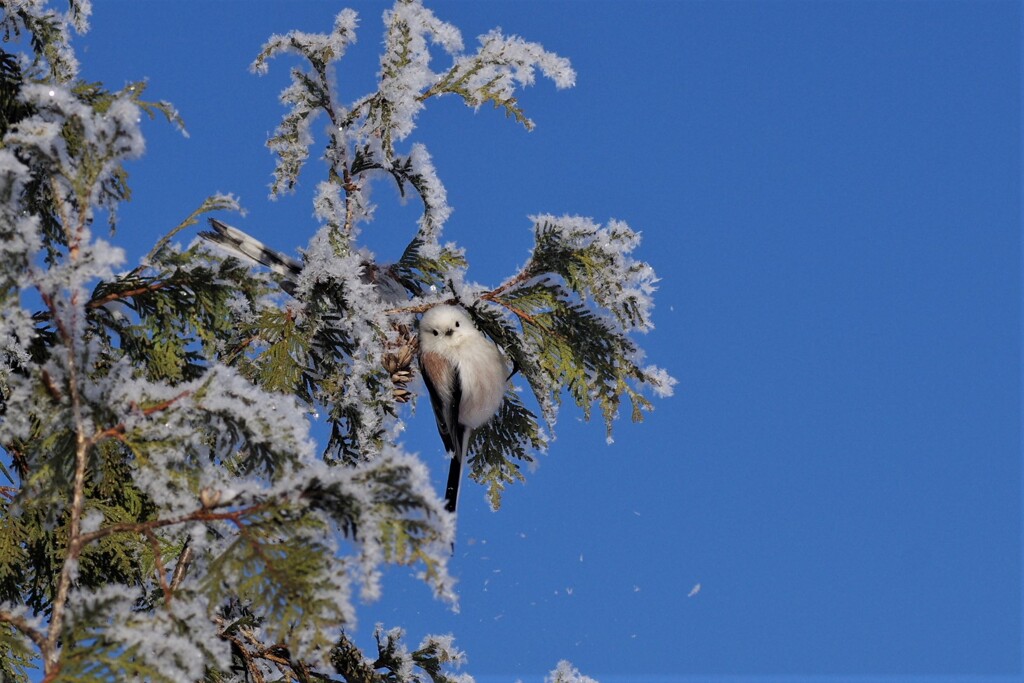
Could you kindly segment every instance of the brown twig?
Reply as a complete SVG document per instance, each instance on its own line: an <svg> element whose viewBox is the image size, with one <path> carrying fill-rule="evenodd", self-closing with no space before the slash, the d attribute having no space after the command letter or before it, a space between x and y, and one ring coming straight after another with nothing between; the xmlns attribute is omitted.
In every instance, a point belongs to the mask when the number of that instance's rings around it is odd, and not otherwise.
<svg viewBox="0 0 1024 683"><path fill-rule="evenodd" d="M255 670L254 659L262 659L277 665L278 669L291 681L297 664L288 659L277 654L273 651L280 648L276 645L265 646L248 627L239 627L237 632L241 637L221 631L220 636L233 644L245 662L251 676L255 678L254 674ZM220 617L215 617L214 622L223 629L226 620ZM252 650L248 649L246 642L252 646ZM285 667L291 671L286 671Z"/></svg>
<svg viewBox="0 0 1024 683"><path fill-rule="evenodd" d="M221 636L235 645L244 662L250 678L255 683L263 683L264 679L261 673L252 660L252 654L238 638L234 636L221 633Z"/></svg>
<svg viewBox="0 0 1024 683"><path fill-rule="evenodd" d="M52 298L47 292L39 291L40 297L44 304L50 310L50 319L53 320L61 339L67 342L69 338L67 329L58 315ZM72 304L77 300L77 291L72 297Z"/></svg>
<svg viewBox="0 0 1024 683"><path fill-rule="evenodd" d="M83 535L81 539L83 545L116 533L145 533L160 528L195 521L231 521L241 529L243 517L268 507L266 503L259 503L247 507L229 511L218 512L205 508L201 508L188 513L171 518L152 520L144 522L114 524Z"/></svg>
<svg viewBox="0 0 1024 683"><path fill-rule="evenodd" d="M221 361L229 366L249 345L260 339L260 334L254 334L245 339L238 344L235 349L225 354Z"/></svg>
<svg viewBox="0 0 1024 683"><path fill-rule="evenodd" d="M405 306L389 309L383 312L387 315L394 315L414 313L422 313L440 304L457 304L458 300L454 297L438 303L423 303L409 306Z"/></svg>
<svg viewBox="0 0 1024 683"><path fill-rule="evenodd" d="M477 298L501 305L534 324L537 322L529 315L515 308L499 298L502 293L538 275L539 274L529 271L528 265L520 273L507 280L496 288L483 293ZM415 305L396 307L385 311L385 315L394 315L414 313L422 313L439 304L437 303L421 303ZM441 302L443 304L458 304L458 298L452 297Z"/></svg>
<svg viewBox="0 0 1024 683"><path fill-rule="evenodd" d="M28 461L24 452L12 444L4 444L0 447L4 448L11 457L12 464L23 482L27 478L29 471Z"/></svg>
<svg viewBox="0 0 1024 683"><path fill-rule="evenodd" d="M496 288L482 295L480 298L494 301L494 298L515 286L538 275L530 270L529 263L519 273L500 285Z"/></svg>
<svg viewBox="0 0 1024 683"><path fill-rule="evenodd" d="M189 396L191 392L186 390L171 398L154 405L141 410L142 416L147 417L153 414L167 409L175 403L185 397ZM90 439L91 443L94 444L106 438L110 438L121 439L126 430L124 423L120 423L116 425L95 433Z"/></svg>
<svg viewBox="0 0 1024 683"><path fill-rule="evenodd" d="M506 302L496 298L486 297L486 300L491 301L505 307L521 319L537 327L544 329L544 327L530 314Z"/></svg>
<svg viewBox="0 0 1024 683"><path fill-rule="evenodd" d="M26 619L20 616L0 611L0 622L5 622L10 624L36 644L40 651L44 651L46 644L46 640L43 633L33 628Z"/></svg>
<svg viewBox="0 0 1024 683"><path fill-rule="evenodd" d="M128 290L117 292L112 292L98 299L91 300L87 305L88 308L98 308L110 302L153 292L171 285L171 282L164 280L162 281L156 281L147 285Z"/></svg>

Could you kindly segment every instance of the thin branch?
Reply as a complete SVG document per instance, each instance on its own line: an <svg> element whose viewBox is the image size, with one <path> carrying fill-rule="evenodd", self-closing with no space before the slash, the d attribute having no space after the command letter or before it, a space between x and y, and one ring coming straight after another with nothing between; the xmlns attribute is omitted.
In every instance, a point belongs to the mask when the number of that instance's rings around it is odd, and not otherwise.
<svg viewBox="0 0 1024 683"><path fill-rule="evenodd" d="M237 637L229 635L221 634L221 637L224 638L235 645L244 662L250 678L255 683L263 683L264 680L261 673L252 660L252 653L249 652L241 641Z"/></svg>
<svg viewBox="0 0 1024 683"><path fill-rule="evenodd" d="M29 472L28 460L24 452L18 448L13 444L4 444L1 446L11 457L12 465L23 482L28 476Z"/></svg>
<svg viewBox="0 0 1024 683"><path fill-rule="evenodd" d="M88 309L97 308L111 302L154 292L171 285L171 282L164 280L155 282L134 289L111 293L98 299L91 300L87 305Z"/></svg>
<svg viewBox="0 0 1024 683"><path fill-rule="evenodd" d="M50 318L54 323L61 338L66 341L69 340L68 331L64 323L58 315L55 305L52 298L48 293L39 290L39 295L44 304L50 310ZM77 295L73 295L73 302Z"/></svg>
<svg viewBox="0 0 1024 683"><path fill-rule="evenodd" d="M485 294L480 298L503 306L520 318L522 320L542 329L544 328L532 315L498 298Z"/></svg>
<svg viewBox="0 0 1024 683"><path fill-rule="evenodd" d="M304 662L296 661L277 653L284 650L287 655L287 650L278 644L264 645L256 636L250 628L241 627L238 631L256 650L246 652L252 657L262 659L274 663L288 679L307 680L311 677L327 681L333 680L328 676L312 670Z"/></svg>
<svg viewBox="0 0 1024 683"><path fill-rule="evenodd" d="M44 671L49 675L59 663L57 646L63 625L63 619L73 574L83 545L80 526L85 500L84 493L88 459L91 442L85 432L85 424L82 412L82 401L79 391L75 339L63 332L62 337L67 350L68 385L75 430L75 466L68 532L68 546L58 581L57 590L52 606L44 656ZM72 314L74 314L77 292L72 294Z"/></svg>
<svg viewBox="0 0 1024 683"><path fill-rule="evenodd" d="M118 424L97 432L90 438L90 443L94 444L106 438L111 438L120 439L127 429L123 422ZM153 414L167 409L181 399L190 395L191 391L184 391L171 398L154 405L141 410L143 416L147 417Z"/></svg>
<svg viewBox="0 0 1024 683"><path fill-rule="evenodd" d="M74 237L69 227L71 221L57 181L57 175L50 176L50 193L56 209L55 213L59 214L61 227L64 233L69 249L69 255L72 260L77 260L79 249L78 241Z"/></svg>
<svg viewBox="0 0 1024 683"><path fill-rule="evenodd" d="M240 526L243 518L248 515L266 508L268 503L260 503L236 510L221 512L215 512L205 507L173 518L152 520L145 522L115 524L81 536L81 543L84 545L113 534L122 533L145 533L160 528L195 521L219 521L228 520Z"/></svg>
<svg viewBox="0 0 1024 683"><path fill-rule="evenodd" d="M498 298L501 294L518 285L539 275L539 274L530 270L528 264L523 270L497 287L481 294L478 298L501 305L532 323L537 324L530 315L516 309ZM439 304L435 303L421 303L413 305L396 307L383 311L387 315L399 315L413 313L422 313ZM453 297L438 303L445 304L459 304L458 299Z"/></svg>
<svg viewBox="0 0 1024 683"><path fill-rule="evenodd" d="M159 240L145 257L142 259L142 263L150 263L153 259L170 241L173 237L183 230L198 223L199 216L212 210L225 207L211 206L209 205L212 198L208 198L203 204L194 211L180 223Z"/></svg>
<svg viewBox="0 0 1024 683"><path fill-rule="evenodd" d="M529 267L529 262L518 274L507 280L496 288L482 295L481 298L494 301L496 297L515 286L523 282L539 275L539 273L533 272Z"/></svg>
<svg viewBox="0 0 1024 683"><path fill-rule="evenodd" d="M254 334L243 340L236 345L235 349L225 354L221 361L227 365L231 365L238 356L242 354L247 347L260 339L260 334Z"/></svg>
<svg viewBox="0 0 1024 683"><path fill-rule="evenodd" d="M384 311L384 315L402 315L412 313L422 313L440 304L457 304L458 300L453 297L440 302L415 304L415 305L397 307Z"/></svg>
<svg viewBox="0 0 1024 683"><path fill-rule="evenodd" d="M45 654L47 646L47 642L43 633L33 628L25 618L20 616L0 611L0 622L5 622L10 624L23 634L34 642L41 652Z"/></svg>

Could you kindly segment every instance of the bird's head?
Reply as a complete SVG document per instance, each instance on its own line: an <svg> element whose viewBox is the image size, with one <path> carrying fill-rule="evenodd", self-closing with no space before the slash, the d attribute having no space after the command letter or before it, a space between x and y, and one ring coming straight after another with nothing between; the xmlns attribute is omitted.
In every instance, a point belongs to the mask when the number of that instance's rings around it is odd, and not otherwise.
<svg viewBox="0 0 1024 683"><path fill-rule="evenodd" d="M419 335L420 347L425 351L440 351L447 348L457 347L466 338L478 333L469 315L463 308L450 305L438 305L427 311L422 317L419 324Z"/></svg>

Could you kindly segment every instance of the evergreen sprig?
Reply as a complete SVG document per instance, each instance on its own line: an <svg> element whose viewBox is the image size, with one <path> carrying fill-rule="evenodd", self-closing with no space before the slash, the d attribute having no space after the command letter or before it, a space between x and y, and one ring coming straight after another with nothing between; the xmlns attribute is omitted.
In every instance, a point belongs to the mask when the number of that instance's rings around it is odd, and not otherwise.
<svg viewBox="0 0 1024 683"><path fill-rule="evenodd" d="M516 85L527 85L533 82L536 65L560 87L572 87L576 76L567 60L544 50L539 44L526 42L520 38L503 36L498 29L480 37L480 46L475 54L457 58L454 63L432 86L418 97L421 101L430 97L451 94L458 96L470 107L476 109L489 102L529 130L535 127L534 122L528 118L514 95Z"/></svg>

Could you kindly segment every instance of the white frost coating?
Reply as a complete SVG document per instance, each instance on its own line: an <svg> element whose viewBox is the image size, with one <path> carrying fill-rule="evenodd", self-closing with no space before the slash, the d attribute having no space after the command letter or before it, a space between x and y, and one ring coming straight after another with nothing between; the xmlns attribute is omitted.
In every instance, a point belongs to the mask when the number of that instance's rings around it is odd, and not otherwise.
<svg viewBox="0 0 1024 683"><path fill-rule="evenodd" d="M252 324L257 318L257 312L250 307L248 300L238 292L233 292L226 301L226 305L231 314L231 319L243 324Z"/></svg>
<svg viewBox="0 0 1024 683"><path fill-rule="evenodd" d="M588 218L577 216L556 216L545 214L530 216L535 225L546 225L547 229L558 232L561 240L574 249L598 249L606 259L607 276L592 283L592 293L599 304L609 309L624 326L644 333L654 328L650 320L653 305L652 297L658 279L649 264L633 260L629 255L640 243L640 233L634 231L623 221L611 220L604 228ZM634 323L629 323L621 312L632 307L637 309L639 320Z"/></svg>
<svg viewBox="0 0 1024 683"><path fill-rule="evenodd" d="M403 491L402 500L418 499L427 507L420 517L436 530L437 541L422 548L438 574L428 579L438 596L454 602L453 582L446 569L454 528L431 484L427 469L419 459L388 446L374 461L354 467L329 467L313 451L306 437L305 416L290 397L267 394L250 385L230 368L216 367L203 379L169 388L133 378L127 362L113 368L105 385L106 394L96 391L87 396L89 402L104 401L108 408L124 416L124 431L136 444L151 443L150 447L140 452L134 480L160 507L159 518L188 513L198 508L201 488L217 493L217 504L239 510L253 503L277 500L301 506L310 502L298 494L315 486L341 492L349 501L361 539L355 558L341 556L341 531L326 509L310 508L305 513L321 519L321 524L297 528L289 532L322 550L329 561L317 580L317 594L326 613L318 621L351 625L355 622L351 584L360 583L362 599L373 600L380 594L380 566L386 558L385 548L379 541L394 522L395 489ZM292 453L276 470L257 470L243 479L229 476L220 463L241 445L224 435L228 418L245 430L249 446L264 441L276 449L291 449ZM197 557L182 589L197 585L211 559L224 552L237 539L238 529L228 522L206 522L216 535L208 534L202 525L193 525L190 532ZM125 627L142 626L142 619L157 620L144 625L183 653L196 650L153 616L137 617ZM114 637L164 658L171 650L129 630L112 632ZM304 657L317 657L312 648L316 635L312 629L296 627L289 643ZM165 407L147 414L136 406L150 406L159 403ZM178 676L176 680L195 680L197 676ZM208 440L211 434L218 436L211 449ZM164 666L182 666L181 662L168 661Z"/></svg>
<svg viewBox="0 0 1024 683"><path fill-rule="evenodd" d="M500 70L496 67L486 67L469 82L473 88L497 78L496 90L504 96L512 96L514 89L513 82L523 86L532 85L535 81L535 67L539 67L542 73L554 82L558 89L574 87L576 75L568 59L547 51L538 43L528 42L517 36L504 36L499 29L495 29L479 37L481 55L487 61L507 64L510 69Z"/></svg>
<svg viewBox="0 0 1024 683"><path fill-rule="evenodd" d="M317 480L325 486L337 486L357 501L360 514L357 521L362 541L359 557L347 566L344 576L359 583L361 597L365 602L380 598L381 565L385 558L385 548L379 543L394 520L393 511L381 506L381 502L393 496L394 484L389 482L400 481L399 487L408 493L408 499L423 500L430 510L426 518L438 533L437 543L425 549L439 576L428 578L424 576L419 577L431 585L437 597L450 603L455 603L454 579L448 575L447 568L451 542L454 538L454 525L443 509L443 504L432 486L428 470L420 459L389 446L371 462L361 464L353 468L329 467L321 463L314 466Z"/></svg>
<svg viewBox="0 0 1024 683"><path fill-rule="evenodd" d="M42 615L34 613L28 606L21 604L15 604L4 601L0 603L0 613L4 613L23 620L31 628L40 632L45 632L46 621Z"/></svg>
<svg viewBox="0 0 1024 683"><path fill-rule="evenodd" d="M309 145L314 141L309 127L322 110L323 94L318 88L309 88L308 82L320 82L329 75L332 63L343 56L348 46L356 41L355 31L358 21L355 11L345 9L337 17L331 34L317 34L294 31L284 35L272 35L250 67L255 73L264 74L268 71L268 60L281 54L292 53L306 57L316 68L308 73L294 68L291 75L291 85L282 92L280 98L289 111L268 143L269 149L279 157L271 194L272 199L291 188L296 180L298 171L309 155ZM328 158L333 153L329 149Z"/></svg>
<svg viewBox="0 0 1024 683"><path fill-rule="evenodd" d="M107 381L97 386L86 387L90 404L105 406L122 416L125 431L141 444L151 444L132 474L136 484L150 495L155 503L169 515L189 512L198 508L198 490L204 486L216 490L230 490L239 495L253 495L270 491L274 483L303 461L316 461L304 414L293 397L264 393L228 367L215 366L202 378L172 387L136 378L128 362L122 362L110 370ZM240 479L218 464L232 455L239 445L232 434L241 430L249 446L264 448L277 455L280 465L274 472L255 467L247 478ZM137 406L162 406L148 414Z"/></svg>
<svg viewBox="0 0 1024 683"><path fill-rule="evenodd" d="M337 15L331 34L320 34L297 31L292 31L284 35L273 35L263 46L260 54L249 67L254 72L261 75L268 73L267 59L289 53L301 55L312 55L319 59L321 63L326 64L343 56L349 45L356 43L356 29L358 25L358 16L356 12L346 8Z"/></svg>
<svg viewBox="0 0 1024 683"><path fill-rule="evenodd" d="M395 668L394 673L397 680L402 681L411 680L414 672L414 662L405 645L401 641L405 634L404 630L400 627L395 627L388 630L386 634L386 638L399 644L393 650L393 656L398 660L398 664ZM377 624L377 632L380 633L381 629L381 625Z"/></svg>
<svg viewBox="0 0 1024 683"><path fill-rule="evenodd" d="M3 0L4 11L0 17L0 25L6 33L18 34L24 29L26 24L18 14L23 14L30 18L32 22L38 25L49 25L52 31L47 37L48 48L45 54L37 54L44 62L48 62L53 77L62 82L72 81L78 73L79 63L70 45L69 26L73 25L80 34L88 30L88 17L91 12L91 4L86 0L70 3L70 12L63 14L46 8L47 0Z"/></svg>
<svg viewBox="0 0 1024 683"><path fill-rule="evenodd" d="M664 369L656 366L651 365L643 368L645 374L653 379L651 385L653 393L660 398L667 398L672 396L674 392L674 388L678 381L673 377Z"/></svg>
<svg viewBox="0 0 1024 683"><path fill-rule="evenodd" d="M68 620L93 627L171 680L198 680L211 660L226 670L230 665L228 647L209 618L213 609L197 590L212 561L240 537L237 525L207 517L209 511L244 511L245 506L281 504L323 523L284 531L324 551L326 565L316 577L317 595L324 598L326 617L341 615L340 624L354 622L351 586L361 584L364 598L380 595L380 565L394 549L381 543L397 517L417 515L421 533L436 540L420 547L433 572L427 580L444 599L455 600L447 565L453 528L420 460L391 447L359 468L327 467L318 457L308 435L307 416L292 397L262 392L234 370L215 365L200 379L171 386L142 379L127 361L94 373L96 361L111 359L98 340L86 338L84 308L92 280L111 277L124 258L123 251L94 238L87 228L92 205L112 202L96 192L121 159L142 153L138 108L126 98L114 101L101 117L59 86L27 87L24 96L37 112L10 132L0 153L0 188L18 197L29 176L14 153L43 162L53 173L58 199L75 199L83 214L67 216L66 227L74 233L72 249L47 271L41 267L38 219L20 213L14 201L0 207L0 256L10 256L0 268L0 275L52 295L55 318L74 341L75 362L80 364L81 429L102 439L120 439L132 452L134 481L156 507L153 518L169 521L202 513L205 523L174 524L155 532L169 541L189 533L196 556L167 613L161 601L151 614L134 610L137 595L125 595L123 585L94 591L72 587ZM386 329L385 302L392 291L364 281L362 262L370 256L357 250L340 259L323 232L310 250L309 282L318 277L341 283L353 302L353 314L340 323L359 349L379 349L379 329ZM46 366L54 388L50 393L39 390L39 377L8 377L7 415L0 422L0 434L27 436L33 419L42 418L44 433L68 428L67 368L52 363ZM341 522L305 498L314 485L336 485L352 505L359 542L342 541ZM14 358L27 359L25 344L34 337L33 322L26 312L15 308L0 317L0 346ZM86 166L59 133L71 121L93 159L106 160L98 170ZM380 370L379 351L359 351L351 367L354 379ZM367 432L386 423L386 414L366 407L367 396L356 393L349 400L361 405ZM315 635L309 626L297 625L293 633L296 656L307 654ZM82 520L83 532L101 530L104 515L91 509ZM461 46L457 35L438 25L436 41L453 50ZM335 33L352 32L355 13L342 12ZM431 195L434 205L445 209L443 188L435 182ZM433 167L424 151L412 163L433 175ZM356 216L371 214L363 194L352 194L358 200ZM338 205L325 200L322 213L339 216ZM234 197L218 195L214 204L238 205ZM403 507L406 495L416 497L415 513ZM350 384L363 392L366 383L355 379ZM81 188L92 186L94 194L81 196Z"/></svg>
<svg viewBox="0 0 1024 683"><path fill-rule="evenodd" d="M218 636L216 627L208 616L211 610L202 593L191 594L179 592L166 608L140 613L136 608L136 602L142 595L121 585L110 585L95 589L80 589L72 592L69 599L67 616L69 623L91 624L108 623L105 634L121 646L135 648L133 654L169 680L198 680L203 678L208 661L226 670L231 664L230 643Z"/></svg>
<svg viewBox="0 0 1024 683"><path fill-rule="evenodd" d="M322 223L346 230L353 240L358 234L358 227L363 223L369 223L372 219L376 207L370 200L371 174L363 174L361 184L356 188L349 189L346 200L341 197L341 191L336 183L325 181L318 183L313 203L314 207L314 214Z"/></svg>
<svg viewBox="0 0 1024 683"><path fill-rule="evenodd" d="M534 393L541 411L541 415L552 434L548 435L541 430L540 435L545 445L554 440L554 429L557 419L561 403L552 396L550 391L542 391ZM522 351L532 365L539 366L542 355L538 340L532 337L524 337L522 341Z"/></svg>
<svg viewBox="0 0 1024 683"><path fill-rule="evenodd" d="M382 349L377 330L389 329L390 323L385 312L392 304L381 297L382 291L366 278L364 262L369 256L358 252L338 254L332 242L329 228L322 228L313 239L307 251L307 262L298 280L298 296L302 299L315 283L336 283L344 293L348 306L343 316L329 321L334 329L348 339L355 350L350 356L345 393L330 396L335 406L356 412L359 416L357 423L360 442L368 447L375 442L374 434L386 427L391 418L368 379L380 374ZM365 456L372 457L372 451L367 451ZM383 292L393 291L385 286Z"/></svg>
<svg viewBox="0 0 1024 683"><path fill-rule="evenodd" d="M450 51L461 49L461 36L456 28L438 20L435 15L417 0L406 3L396 3L395 7L384 12L384 22L388 29L385 41L386 48L381 58L379 92L391 105L390 135L394 141L402 140L412 132L416 115L423 109L424 105L417 97L437 80L437 75L429 68L430 54L427 39L432 39ZM363 136L370 138L374 129L379 129L384 122L373 119L366 122L367 129Z"/></svg>
<svg viewBox="0 0 1024 683"><path fill-rule="evenodd" d="M240 213L243 217L247 215L247 212L241 204L240 198L235 194L230 192L226 193L218 192L207 199L204 204L210 206L215 206L219 210L234 211Z"/></svg>
<svg viewBox="0 0 1024 683"><path fill-rule="evenodd" d="M437 173L431 157L425 146L419 142L412 145L409 157L413 174L418 175L421 179L420 193L425 206L425 211L419 222L421 235L426 239L433 241L440 232L443 225L451 215L452 210L447 201L447 192Z"/></svg>
<svg viewBox="0 0 1024 683"><path fill-rule="evenodd" d="M336 183L326 181L322 181L317 184L317 189L313 204L314 208L314 215L323 223L342 226L346 213L346 207Z"/></svg>
<svg viewBox="0 0 1024 683"><path fill-rule="evenodd" d="M428 40L443 47L454 59L452 66L443 77L447 83L459 83L461 92L469 104L478 108L490 95L506 102L513 97L516 87L530 85L535 81L535 69L539 68L559 88L573 87L576 75L568 60L545 50L540 44L528 42L516 36L506 37L497 29L479 37L480 45L476 54L462 55L462 39L456 27L439 20L418 1L400 3L383 14L387 27L386 50L381 59L380 92L390 104L390 120L386 122L371 118L365 122L365 130L361 136L368 139L386 123L392 140L403 140L414 129L414 119L424 105L419 96L443 78L431 70Z"/></svg>
<svg viewBox="0 0 1024 683"><path fill-rule="evenodd" d="M133 474L136 482L164 511L162 516L185 513L197 508L199 488L218 492L220 503L239 508L258 500L290 499L315 481L326 487L335 486L356 501L361 541L357 572L338 564L335 572L324 578L334 596L333 602L351 624L355 617L350 598L350 582L359 580L363 599L371 600L379 597L380 564L385 560L384 548L378 543L394 513L390 506L382 507L378 498L387 499L392 494L391 483L378 488L378 481L400 481L400 488L429 505L429 521L438 531L439 541L427 551L439 575L430 580L438 597L454 602L453 582L446 572L449 545L455 532L431 484L428 471L419 459L388 447L373 461L353 468L329 467L317 457L306 438L306 418L290 396L264 394L229 369L218 367L206 378L171 388L155 386L129 377L126 365L111 372L112 385L120 392L109 397L108 404L114 408L172 400L165 410L146 416L138 413L125 421L126 432L134 439L158 443L165 438L175 445L166 450L153 446ZM221 414L247 426L248 442L253 445L266 438L275 450L292 449L291 463L272 472L257 472L244 479L229 476L217 463L238 445L228 438L218 438L216 448L224 453L207 452L203 434L194 431L197 422L216 432L226 430L219 426ZM225 541L202 538L213 554L235 536L230 525L224 525ZM309 542L324 543L322 530L313 530Z"/></svg>
<svg viewBox="0 0 1024 683"><path fill-rule="evenodd" d="M421 642L418 649L424 650L432 646L436 649L436 657L440 663L459 668L467 662L466 653L454 645L454 637L451 633L443 635L428 635ZM474 683L473 677L467 674L452 674L446 672L446 679L455 683Z"/></svg>
<svg viewBox="0 0 1024 683"><path fill-rule="evenodd" d="M24 164L8 149L0 149L0 185L4 190L4 196L15 197L19 196L25 184L31 180L28 167ZM8 209L9 205L3 208Z"/></svg>
<svg viewBox="0 0 1024 683"><path fill-rule="evenodd" d="M94 279L110 279L114 277L116 269L125 262L125 253L122 248L116 247L101 239L97 239L91 243L80 247L77 258L44 270L39 264L30 268L31 282L42 291L52 296L58 295L62 292L83 289ZM83 229L82 234L87 235L87 231Z"/></svg>
<svg viewBox="0 0 1024 683"><path fill-rule="evenodd" d="M34 141L30 138L33 127L56 123L59 127L66 120L75 118L82 126L81 134L86 143L96 146L99 153L105 153L117 158L136 156L143 152L144 142L138 123L140 112L138 106L126 96L121 96L113 100L104 114L100 115L87 104L78 100L70 91L63 88L45 84L24 85L19 94L24 101L38 109L37 114L16 125L15 140L33 142L39 148L45 148L49 138L55 152L60 151L60 161L67 162L66 145L62 139L52 139L52 134L39 136ZM110 168L108 163L104 173L109 173Z"/></svg>
<svg viewBox="0 0 1024 683"><path fill-rule="evenodd" d="M28 439L35 425L34 420L39 398L37 394L37 385L35 381L17 374L9 374L8 379L9 384L7 390L8 394L5 398L5 416L0 422L0 438L5 444L15 440Z"/></svg>
<svg viewBox="0 0 1024 683"><path fill-rule="evenodd" d="M561 660L553 670L544 678L544 683L598 683L595 679L581 674L571 663L566 660Z"/></svg>
<svg viewBox="0 0 1024 683"><path fill-rule="evenodd" d="M107 111L101 115L77 98L67 89L53 85L32 84L23 86L19 93L20 98L35 109L36 114L19 122L5 137L5 146L19 151L51 167L52 188L65 208L65 221L68 229L75 228L78 239L87 240L89 236L77 234L90 222L95 206L114 209L117 199L105 186L123 160L140 155L145 148L139 125L140 115L138 106L126 96L120 96L111 102ZM71 155L67 142L60 133L66 125L80 133L80 140L88 149ZM88 195L81 196L84 181L88 181Z"/></svg>
<svg viewBox="0 0 1024 683"><path fill-rule="evenodd" d="M96 509L88 509L81 518L80 525L82 533L90 533L99 529L105 519L103 513Z"/></svg>

